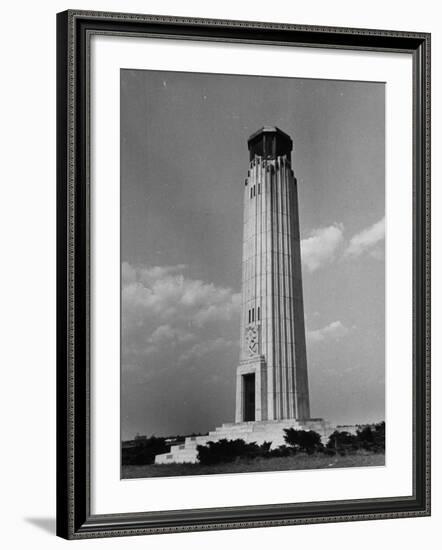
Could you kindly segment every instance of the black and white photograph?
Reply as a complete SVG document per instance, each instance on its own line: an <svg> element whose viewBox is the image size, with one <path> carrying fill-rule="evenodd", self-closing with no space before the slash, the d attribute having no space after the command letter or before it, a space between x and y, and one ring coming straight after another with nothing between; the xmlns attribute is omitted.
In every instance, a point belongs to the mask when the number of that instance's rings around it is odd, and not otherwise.
<svg viewBox="0 0 442 550"><path fill-rule="evenodd" d="M2 367L2 549L64 550L68 542L88 550L246 550L385 550L436 549L442 537L442 398L442 284L442 135L442 31L437 0L389 2L374 0L362 7L348 0L206 2L202 0L112 0L38 3L27 0L3 5L1 98L3 139L2 176Z"/></svg>
<svg viewBox="0 0 442 550"><path fill-rule="evenodd" d="M121 475L122 479L359 467L373 468L385 465L385 435L388 424L385 403L385 82L375 82L127 69L120 70L121 318Z"/></svg>

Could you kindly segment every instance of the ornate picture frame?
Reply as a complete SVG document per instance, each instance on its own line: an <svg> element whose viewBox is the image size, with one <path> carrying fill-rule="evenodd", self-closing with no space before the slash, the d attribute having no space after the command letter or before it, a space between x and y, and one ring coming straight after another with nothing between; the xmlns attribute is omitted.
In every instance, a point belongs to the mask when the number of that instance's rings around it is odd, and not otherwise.
<svg viewBox="0 0 442 550"><path fill-rule="evenodd" d="M74 539L224 529L425 516L430 514L430 35L426 33L310 26L240 21L231 21L68 10L57 15L57 342L57 534L63 538ZM91 204L91 180L90 160L91 136L90 119L92 107L90 93L91 37L98 36L137 38L153 37L171 41L182 40L321 49L361 52L380 52L411 55L413 84L412 101L413 149L412 155L413 189L413 290L412 473L412 494L373 498L198 508L94 514L91 503L91 416L93 396L91 381L93 366L91 359L91 287L90 283L91 255L90 237L94 214ZM256 333L247 335L252 352L256 346Z"/></svg>

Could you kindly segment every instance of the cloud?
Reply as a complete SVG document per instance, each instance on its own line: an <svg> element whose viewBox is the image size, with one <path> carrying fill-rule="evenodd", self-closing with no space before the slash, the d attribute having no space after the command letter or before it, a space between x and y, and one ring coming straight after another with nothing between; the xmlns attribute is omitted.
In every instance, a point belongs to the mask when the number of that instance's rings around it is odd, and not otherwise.
<svg viewBox="0 0 442 550"><path fill-rule="evenodd" d="M167 276L175 275L183 272L188 267L184 264L180 264L173 266L169 266L139 267L135 267L126 262L122 262L122 281L123 287L131 283L140 282L146 285L152 284L156 280L162 279Z"/></svg>
<svg viewBox="0 0 442 550"><path fill-rule="evenodd" d="M314 343L323 341L327 339L332 339L337 340L348 334L349 329L342 324L341 321L334 321L322 328L317 330L307 331L306 337L309 343Z"/></svg>
<svg viewBox="0 0 442 550"><path fill-rule="evenodd" d="M217 286L213 284L185 277L182 272L187 267L183 265L147 268L134 268L124 261L122 271L122 278L123 324L140 323L147 315L152 315L165 324L170 321L183 320L201 327L208 322L222 320L228 321L239 312L240 304L240 293L234 293L231 289Z"/></svg>
<svg viewBox="0 0 442 550"><path fill-rule="evenodd" d="M187 341L193 337L190 333L178 328L174 328L167 324L165 325L161 325L157 328L154 331L149 338L149 342L154 344L169 343L173 341L184 342L182 341Z"/></svg>
<svg viewBox="0 0 442 550"><path fill-rule="evenodd" d="M302 263L310 273L338 259L347 258L357 258L363 254L367 254L375 259L379 260L384 257L384 252L382 244L381 244L385 237L385 217L378 221L378 222L356 234L348 241L344 238L344 227L342 223L336 223L327 227L318 228L311 231L309 235L301 241L301 251Z"/></svg>
<svg viewBox="0 0 442 550"><path fill-rule="evenodd" d="M193 341L195 337L192 333L181 328L173 327L168 324L164 324L157 327L150 335L146 337L147 345L143 350L146 355L157 352L166 347L175 347L180 343Z"/></svg>
<svg viewBox="0 0 442 550"><path fill-rule="evenodd" d="M381 249L380 244L385 238L385 217L371 226L354 235L351 239L344 253L344 256L353 258L358 257L367 252L369 252L371 256L377 259L382 258L383 254Z"/></svg>
<svg viewBox="0 0 442 550"><path fill-rule="evenodd" d="M344 240L344 228L342 224L334 224L330 226L313 230L309 235L301 241L301 249L302 263L311 273L320 267L331 262L335 258L340 247Z"/></svg>
<svg viewBox="0 0 442 550"><path fill-rule="evenodd" d="M179 362L186 362L190 359L194 359L202 357L206 355L211 354L217 351L232 347L237 345L237 343L227 339L220 337L213 340L206 341L197 343L193 345L190 349L186 350L179 358Z"/></svg>
<svg viewBox="0 0 442 550"><path fill-rule="evenodd" d="M212 342L227 332L238 331L240 306L240 294L229 289L186 276L187 267L183 264L172 266L133 266L125 261L122 266L122 350L124 363L139 364L153 354L157 354L158 361L168 357L171 362L179 357L201 356L203 348L197 345L202 342Z"/></svg>

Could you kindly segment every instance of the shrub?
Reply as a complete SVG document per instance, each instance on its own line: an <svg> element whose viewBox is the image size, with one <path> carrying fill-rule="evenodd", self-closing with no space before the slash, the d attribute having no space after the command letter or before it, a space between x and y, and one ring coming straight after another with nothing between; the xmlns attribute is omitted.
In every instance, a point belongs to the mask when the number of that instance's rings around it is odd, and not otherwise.
<svg viewBox="0 0 442 550"><path fill-rule="evenodd" d="M284 429L285 434L284 437L285 442L291 446L295 451L302 451L311 454L323 447L322 446L321 439L320 435L316 432L312 430L308 431L302 430L297 430L293 428Z"/></svg>
<svg viewBox="0 0 442 550"><path fill-rule="evenodd" d="M372 426L367 426L361 429L357 429L357 437L361 448L376 453L385 451L385 422L381 422Z"/></svg>
<svg viewBox="0 0 442 550"><path fill-rule="evenodd" d="M138 465L153 464L155 460L156 455L168 452L170 450L170 446L166 444L164 438L152 436L152 437L144 439L136 440L136 443L134 447L122 448L122 465Z"/></svg>
<svg viewBox="0 0 442 550"><path fill-rule="evenodd" d="M352 434L346 431L339 431L335 430L330 436L326 446L328 450L329 448L340 454L346 454L349 452L354 452L360 448L360 443L357 435Z"/></svg>
<svg viewBox="0 0 442 550"><path fill-rule="evenodd" d="M197 445L198 459L201 464L210 465L221 463L232 462L238 459L252 459L264 456L268 456L271 442L265 442L261 445L257 445L255 442L251 443L247 443L241 439L232 440L223 439L213 442L209 441L205 446Z"/></svg>
<svg viewBox="0 0 442 550"><path fill-rule="evenodd" d="M274 449L269 450L268 455L270 457L285 457L293 455L297 452L296 451L292 446L282 445L280 445L280 446Z"/></svg>

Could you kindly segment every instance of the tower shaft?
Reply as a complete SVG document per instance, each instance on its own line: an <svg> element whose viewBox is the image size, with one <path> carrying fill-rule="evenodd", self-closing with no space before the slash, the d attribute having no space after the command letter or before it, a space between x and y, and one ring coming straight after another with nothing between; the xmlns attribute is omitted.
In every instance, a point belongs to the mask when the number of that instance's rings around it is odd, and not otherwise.
<svg viewBox="0 0 442 550"><path fill-rule="evenodd" d="M297 183L291 167L291 151L292 143L289 137L277 129L263 129L249 139L250 163L244 190L244 214L242 284L241 346L240 364L237 371L237 393L236 422L285 419L290 418L305 419L310 417L301 267Z"/></svg>

